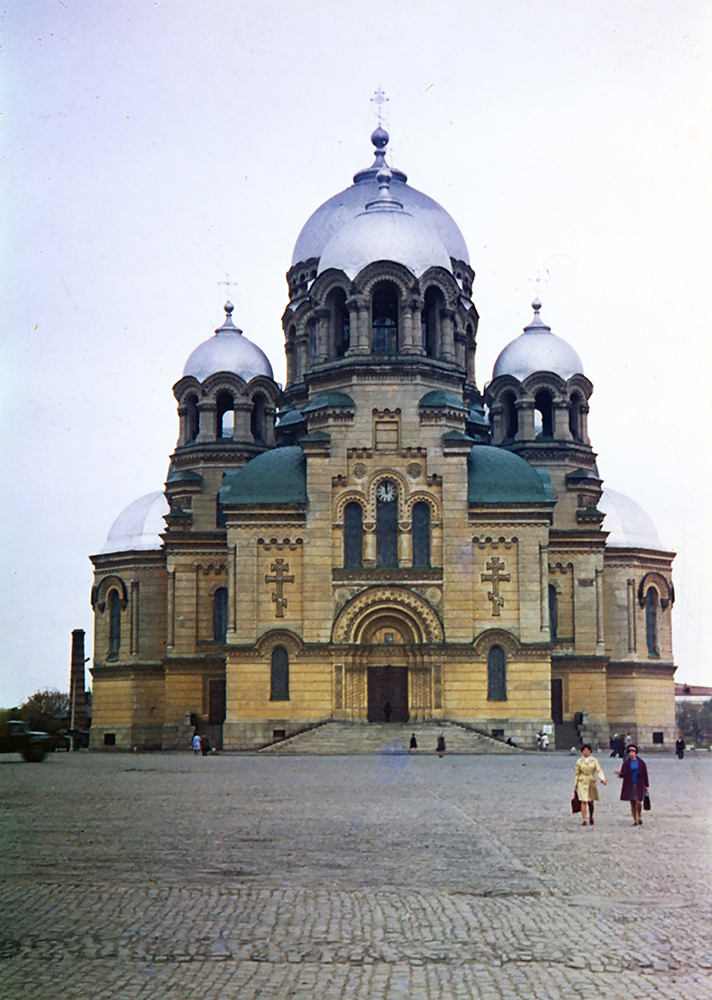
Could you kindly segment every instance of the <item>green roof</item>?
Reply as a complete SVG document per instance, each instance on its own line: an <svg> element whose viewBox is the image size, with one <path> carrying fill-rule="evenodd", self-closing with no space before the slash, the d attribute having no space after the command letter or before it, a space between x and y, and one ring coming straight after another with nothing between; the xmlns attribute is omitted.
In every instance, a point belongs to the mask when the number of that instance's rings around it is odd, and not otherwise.
<svg viewBox="0 0 712 1000"><path fill-rule="evenodd" d="M224 474L219 499L221 504L238 506L306 503L306 459L301 448L297 446L287 446L268 451L254 458L241 468Z"/></svg>
<svg viewBox="0 0 712 1000"><path fill-rule="evenodd" d="M419 407L438 408L456 408L461 410L465 409L462 400L453 393L442 390L432 390L425 394L419 401Z"/></svg>
<svg viewBox="0 0 712 1000"><path fill-rule="evenodd" d="M280 429L286 426L304 422L304 417L301 411L297 409L289 409L291 410L281 412L277 425Z"/></svg>
<svg viewBox="0 0 712 1000"><path fill-rule="evenodd" d="M333 407L354 408L355 406L354 400L347 394L339 391L331 391L318 394L303 407L303 413L308 413L320 409Z"/></svg>
<svg viewBox="0 0 712 1000"><path fill-rule="evenodd" d="M548 502L549 498L542 478L528 462L516 455L497 447L485 445L474 445L468 458L468 502L476 504L516 503Z"/></svg>
<svg viewBox="0 0 712 1000"><path fill-rule="evenodd" d="M176 482L188 482L186 481L203 482L203 477L192 470L175 471L171 468L167 482L171 483Z"/></svg>
<svg viewBox="0 0 712 1000"><path fill-rule="evenodd" d="M567 480L578 480L589 479L597 482L601 481L598 475L595 474L592 470L588 470L583 468L580 468L567 474L566 477Z"/></svg>

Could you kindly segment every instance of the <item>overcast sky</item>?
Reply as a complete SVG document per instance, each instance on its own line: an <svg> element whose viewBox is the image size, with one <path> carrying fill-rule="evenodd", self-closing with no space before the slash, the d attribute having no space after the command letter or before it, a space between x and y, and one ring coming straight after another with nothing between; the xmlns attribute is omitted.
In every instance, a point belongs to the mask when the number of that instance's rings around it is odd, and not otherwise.
<svg viewBox="0 0 712 1000"><path fill-rule="evenodd" d="M384 120L392 136L389 161L450 212L465 236L476 275L473 297L481 316L477 361L479 388L489 380L497 353L529 323L535 290L543 301L542 318L576 349L593 384L589 429L606 485L632 497L648 512L675 558L674 637L679 680L712 684L710 545L712 514L710 351L710 3L606 0L387 0L233 3L215 0L23 0L2 16L4 137L3 444L2 705L17 704L40 687L68 688L71 629L84 628L91 652L90 555L100 550L115 516L134 499L162 487L179 428L172 388L190 352L220 324L228 292L237 324L269 354L278 382L285 378L280 318L287 301L286 273L298 232L310 214L372 160L373 93L380 84L388 96Z"/></svg>

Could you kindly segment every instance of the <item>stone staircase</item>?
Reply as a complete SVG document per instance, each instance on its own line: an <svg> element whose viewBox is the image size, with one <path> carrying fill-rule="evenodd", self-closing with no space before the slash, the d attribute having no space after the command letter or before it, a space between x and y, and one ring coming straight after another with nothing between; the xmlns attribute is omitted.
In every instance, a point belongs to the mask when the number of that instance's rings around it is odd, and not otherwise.
<svg viewBox="0 0 712 1000"><path fill-rule="evenodd" d="M314 755L408 754L411 734L415 733L418 745L417 754L435 755L437 736L442 730L445 736L447 754L516 754L522 751L490 737L473 731L455 723L378 723L362 724L347 722L329 722L263 748L258 752L266 754L291 755L297 754Z"/></svg>

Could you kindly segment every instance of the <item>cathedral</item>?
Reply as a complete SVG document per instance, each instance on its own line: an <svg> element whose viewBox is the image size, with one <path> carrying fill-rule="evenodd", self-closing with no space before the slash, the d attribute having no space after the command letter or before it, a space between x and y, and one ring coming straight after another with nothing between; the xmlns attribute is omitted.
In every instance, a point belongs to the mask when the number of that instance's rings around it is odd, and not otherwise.
<svg viewBox="0 0 712 1000"><path fill-rule="evenodd" d="M373 132L374 165L355 173L352 184L317 208L301 229L287 275L288 301L282 318L287 368L285 387L276 384L268 357L237 327L228 301L223 324L193 351L173 389L180 421L165 488L136 500L113 523L103 550L94 556L93 747L185 749L196 726L220 749L256 749L323 723L452 722L531 748L542 726L550 726L559 745L571 746L572 734L606 746L613 733L629 733L644 747L675 742L671 553L664 549L648 516L633 501L604 487L586 425L593 387L575 350L548 327L538 299L529 325L501 351L481 391L475 381L478 315L472 296L475 275L463 236L450 214L386 163L387 132L380 126Z"/></svg>

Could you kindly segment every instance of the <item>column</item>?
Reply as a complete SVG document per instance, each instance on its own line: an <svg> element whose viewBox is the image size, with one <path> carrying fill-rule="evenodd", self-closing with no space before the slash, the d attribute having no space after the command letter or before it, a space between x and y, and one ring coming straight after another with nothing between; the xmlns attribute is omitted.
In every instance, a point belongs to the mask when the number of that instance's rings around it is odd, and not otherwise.
<svg viewBox="0 0 712 1000"><path fill-rule="evenodd" d="M454 314L452 310L444 309L440 309L441 342L442 360L453 363L455 362L454 327Z"/></svg>
<svg viewBox="0 0 712 1000"><path fill-rule="evenodd" d="M217 439L216 420L216 407L213 401L198 403L200 433L195 441L198 443L213 442Z"/></svg>

